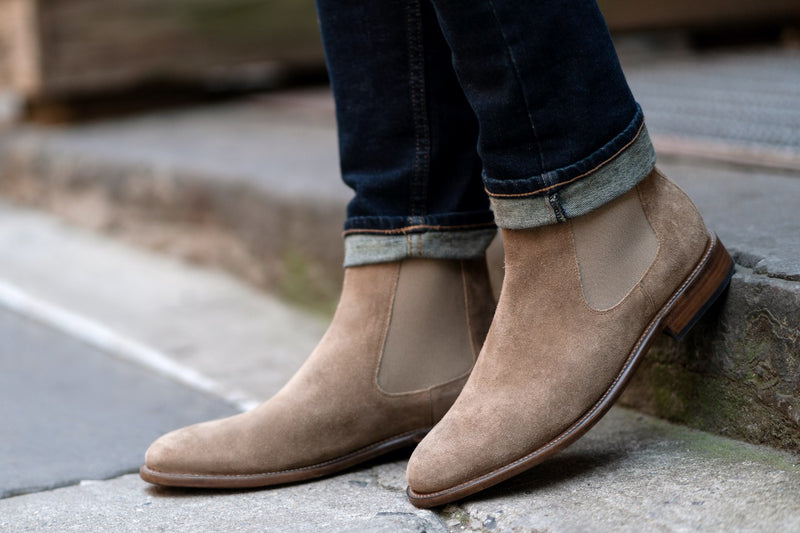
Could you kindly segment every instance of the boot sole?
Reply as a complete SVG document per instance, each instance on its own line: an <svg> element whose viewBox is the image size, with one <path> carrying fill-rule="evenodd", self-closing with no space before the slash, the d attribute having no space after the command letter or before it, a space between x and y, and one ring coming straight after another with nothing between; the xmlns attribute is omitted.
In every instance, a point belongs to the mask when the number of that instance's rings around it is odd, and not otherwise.
<svg viewBox="0 0 800 533"><path fill-rule="evenodd" d="M203 474L169 473L154 470L144 465L140 469L140 476L143 480L153 484L172 487L223 489L238 489L257 488L308 480L323 477L349 468L392 451L419 443L431 428L421 430L416 430L392 437L331 460L303 467L274 472L247 474Z"/></svg>
<svg viewBox="0 0 800 533"><path fill-rule="evenodd" d="M547 444L504 466L451 488L432 493L417 493L409 487L407 491L408 498L413 505L420 508L429 508L443 505L469 496L528 470L562 450L582 436L604 416L621 394L640 362L659 333L664 333L680 341L721 294L729 284L734 271L734 264L730 255L715 235L710 235L707 249L696 267L649 324L633 348L622 369L603 396L570 427Z"/></svg>

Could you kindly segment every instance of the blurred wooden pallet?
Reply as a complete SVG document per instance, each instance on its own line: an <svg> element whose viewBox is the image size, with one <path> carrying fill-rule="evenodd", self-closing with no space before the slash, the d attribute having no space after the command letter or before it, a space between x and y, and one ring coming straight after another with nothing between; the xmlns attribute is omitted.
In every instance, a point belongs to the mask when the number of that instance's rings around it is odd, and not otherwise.
<svg viewBox="0 0 800 533"><path fill-rule="evenodd" d="M623 31L672 28L686 28L690 29L775 22L800 22L800 0L597 0L612 31Z"/></svg>
<svg viewBox="0 0 800 533"><path fill-rule="evenodd" d="M56 0L0 0L0 90L13 91L30 100L58 99L74 95L119 90L147 81L177 82L218 81L255 78L271 64L321 65L323 61L313 0Z"/></svg>
<svg viewBox="0 0 800 533"><path fill-rule="evenodd" d="M20 102L65 102L77 96L109 94L152 81L168 82L231 84L256 82L275 64L312 65L321 66L323 59L312 0L0 0L0 96L11 94ZM800 0L599 0L612 30L623 31L637 29L725 25L743 21L800 20Z"/></svg>

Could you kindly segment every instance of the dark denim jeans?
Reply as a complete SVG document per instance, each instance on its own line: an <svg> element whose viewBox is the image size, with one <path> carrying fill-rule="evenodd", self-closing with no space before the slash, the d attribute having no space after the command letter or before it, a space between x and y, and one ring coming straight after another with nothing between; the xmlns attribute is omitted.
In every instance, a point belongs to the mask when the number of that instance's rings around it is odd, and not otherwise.
<svg viewBox="0 0 800 533"><path fill-rule="evenodd" d="M647 175L656 161L644 124L642 111L632 98L604 21L594 0L317 0L324 45L336 104L342 177L355 192L345 226L346 266L414 257L467 258L482 254L498 227L520 229L560 222L588 212L626 192Z"/></svg>

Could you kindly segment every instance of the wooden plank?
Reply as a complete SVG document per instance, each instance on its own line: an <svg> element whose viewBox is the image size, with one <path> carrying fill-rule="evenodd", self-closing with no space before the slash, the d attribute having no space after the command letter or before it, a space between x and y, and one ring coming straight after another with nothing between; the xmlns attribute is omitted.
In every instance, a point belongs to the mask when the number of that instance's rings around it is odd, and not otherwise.
<svg viewBox="0 0 800 533"><path fill-rule="evenodd" d="M38 92L41 86L41 73L39 37L36 2L32 0L0 0L0 90L10 91L26 95Z"/></svg>
<svg viewBox="0 0 800 533"><path fill-rule="evenodd" d="M275 63L312 64L321 65L323 60L313 0L131 0L119 1L97 0L0 0L0 90L13 90L21 93L28 99L56 99L71 95L122 89L147 81L196 81L241 76Z"/></svg>
<svg viewBox="0 0 800 533"><path fill-rule="evenodd" d="M237 75L237 69L256 69L264 62L323 63L313 0L140 0L112 2L106 0L40 0L43 37L45 85L48 95L119 88L150 79L197 80L216 76L220 78Z"/></svg>

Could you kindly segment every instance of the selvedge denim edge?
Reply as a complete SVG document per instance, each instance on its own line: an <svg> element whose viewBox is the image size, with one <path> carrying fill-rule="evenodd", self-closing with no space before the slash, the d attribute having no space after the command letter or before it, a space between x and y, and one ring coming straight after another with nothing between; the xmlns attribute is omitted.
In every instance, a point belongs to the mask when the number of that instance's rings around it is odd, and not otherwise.
<svg viewBox="0 0 800 533"><path fill-rule="evenodd" d="M637 135L623 148L609 159L600 163L592 170L583 174L529 195L494 195L490 192L490 199L497 226L506 229L526 229L565 221L588 213L624 194L630 190L650 173L656 163L656 155L645 125L642 122Z"/></svg>

